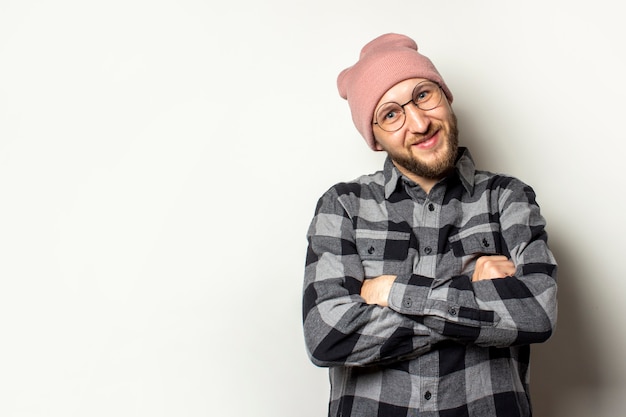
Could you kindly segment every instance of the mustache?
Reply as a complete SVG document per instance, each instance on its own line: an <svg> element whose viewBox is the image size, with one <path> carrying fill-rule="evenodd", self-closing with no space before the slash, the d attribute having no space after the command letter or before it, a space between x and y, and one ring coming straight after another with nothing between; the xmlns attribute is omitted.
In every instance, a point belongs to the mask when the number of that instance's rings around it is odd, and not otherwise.
<svg viewBox="0 0 626 417"><path fill-rule="evenodd" d="M428 128L428 129L425 133L421 134L414 134L413 136L409 142L411 145L417 144L426 140L430 138L434 135L439 131L443 129L443 126L440 124L431 123Z"/></svg>

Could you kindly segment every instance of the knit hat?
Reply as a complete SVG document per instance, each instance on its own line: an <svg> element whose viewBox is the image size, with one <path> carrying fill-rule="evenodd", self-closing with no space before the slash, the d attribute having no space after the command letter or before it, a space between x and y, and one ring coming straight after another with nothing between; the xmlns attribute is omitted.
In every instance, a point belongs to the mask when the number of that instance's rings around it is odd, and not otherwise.
<svg viewBox="0 0 626 417"><path fill-rule="evenodd" d="M453 96L433 64L426 56L419 54L416 42L407 36L390 33L381 36L366 44L361 51L359 61L339 74L337 84L340 96L348 101L354 124L369 146L375 150L375 141L372 127L374 110L381 97L392 87L398 83L411 78L424 78L435 82L441 86L449 102L453 101Z"/></svg>

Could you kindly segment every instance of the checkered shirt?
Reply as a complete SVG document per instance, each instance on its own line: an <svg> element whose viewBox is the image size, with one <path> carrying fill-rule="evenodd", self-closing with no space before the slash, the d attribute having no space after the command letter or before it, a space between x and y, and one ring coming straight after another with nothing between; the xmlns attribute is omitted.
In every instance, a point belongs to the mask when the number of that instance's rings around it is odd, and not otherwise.
<svg viewBox="0 0 626 417"><path fill-rule="evenodd" d="M303 324L307 350L314 364L329 368L330 384L329 417L383 417L530 416L529 381L530 344L546 341L555 329L557 310L556 262L548 247L544 221L531 188L515 178L476 170L468 149L460 148L455 173L434 186L429 194L401 174L387 158L383 170L331 188L320 198L309 231L303 295ZM501 279L470 281L478 256L505 254L516 264L516 275ZM386 307L366 304L360 293L363 280L384 274L396 275Z"/></svg>

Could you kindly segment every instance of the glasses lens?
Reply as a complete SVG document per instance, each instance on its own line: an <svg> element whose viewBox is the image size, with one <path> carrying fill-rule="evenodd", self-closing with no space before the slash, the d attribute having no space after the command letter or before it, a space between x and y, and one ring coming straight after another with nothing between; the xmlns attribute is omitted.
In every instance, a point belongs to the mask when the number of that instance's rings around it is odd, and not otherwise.
<svg viewBox="0 0 626 417"><path fill-rule="evenodd" d="M379 126L384 130L389 132L397 130L403 125L405 116L402 108L399 104L391 102L381 105L376 115L376 121Z"/></svg>
<svg viewBox="0 0 626 417"><path fill-rule="evenodd" d="M430 82L422 82L417 85L414 90L413 95L413 100L417 107L423 110L429 110L433 109L439 105L441 101L442 95L441 88L437 84Z"/></svg>

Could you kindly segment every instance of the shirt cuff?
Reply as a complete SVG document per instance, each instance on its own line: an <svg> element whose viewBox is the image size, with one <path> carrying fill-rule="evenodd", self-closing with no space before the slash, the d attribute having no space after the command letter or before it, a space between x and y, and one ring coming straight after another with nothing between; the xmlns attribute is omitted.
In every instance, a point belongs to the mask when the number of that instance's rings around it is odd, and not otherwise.
<svg viewBox="0 0 626 417"><path fill-rule="evenodd" d="M422 317L431 288L433 280L429 278L412 274L398 275L391 288L388 303L389 307L399 313L406 315L418 315Z"/></svg>
<svg viewBox="0 0 626 417"><path fill-rule="evenodd" d="M448 285L443 285L439 282L436 290L433 290L434 279L414 274L404 274L397 277L391 289L388 301L389 308L403 315L435 318L444 322L453 323L472 327L493 326L499 319L493 310L481 310L476 303L471 286L466 289L452 288Z"/></svg>

